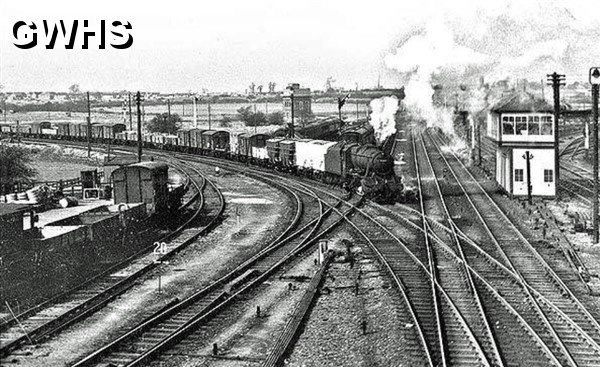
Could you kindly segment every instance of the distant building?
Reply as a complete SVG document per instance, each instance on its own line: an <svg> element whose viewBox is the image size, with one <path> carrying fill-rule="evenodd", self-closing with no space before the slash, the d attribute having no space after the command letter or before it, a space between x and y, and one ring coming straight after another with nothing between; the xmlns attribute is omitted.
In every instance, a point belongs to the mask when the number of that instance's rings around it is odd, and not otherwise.
<svg viewBox="0 0 600 367"><path fill-rule="evenodd" d="M285 89L282 96L284 119L286 123L291 123L292 99L294 104L294 123L306 123L312 118L311 93L310 88L300 88L300 84L296 83L290 83Z"/></svg>
<svg viewBox="0 0 600 367"><path fill-rule="evenodd" d="M487 138L493 142L495 147L495 173L496 181L510 194L517 196L527 196L527 172L525 154L526 150L533 156L530 160L532 195L537 196L556 196L555 162L559 158L555 156L554 131L556 125L553 116L553 107L544 100L536 98L532 95L524 91L517 91L505 97L490 108L487 118Z"/></svg>

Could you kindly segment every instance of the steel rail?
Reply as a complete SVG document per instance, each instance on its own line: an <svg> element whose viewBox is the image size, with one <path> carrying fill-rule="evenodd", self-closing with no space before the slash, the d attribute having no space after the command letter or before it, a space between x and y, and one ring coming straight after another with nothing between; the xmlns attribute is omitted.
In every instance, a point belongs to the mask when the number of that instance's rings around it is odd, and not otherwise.
<svg viewBox="0 0 600 367"><path fill-rule="evenodd" d="M582 311L587 312L587 311L574 296L562 281L533 247L525 238L516 227L481 186L464 165L454 152L451 152L454 158L468 175L493 208L508 224L510 229L517 234L522 243L526 243L526 246L536 259L547 271L559 286L574 299L575 303L580 305ZM444 161L471 205L480 222L484 225L485 230L492 241L501 257L518 277L523 285L528 283L520 271L517 270L504 250L500 245L496 237L481 213L479 208L475 205L466 189L460 181L456 173L444 156L436 140L430 137L431 141L439 152ZM570 351L559 336L551 322L541 308L537 300L533 295L528 287L524 287L534 306L540 318L546 326L555 342L563 353L569 364L576 366L578 365L575 361Z"/></svg>
<svg viewBox="0 0 600 367"><path fill-rule="evenodd" d="M463 262L463 268L465 272L470 291L475 301L479 314L482 319L484 324L485 332L491 343L492 350L492 354L495 360L495 364L502 366L505 364L498 347L496 338L495 338L489 323L487 316L483 307L481 298L476 288L471 274L467 267L468 261L467 261L455 228L456 224L450 214L449 209L441 189L441 187L432 164L430 156L421 137L420 141L426 160L434 178L434 182L441 206L444 212L446 219L450 225L451 236L458 251L459 255ZM414 138L414 136L412 136L413 153L415 157L415 162L417 161L416 148Z"/></svg>

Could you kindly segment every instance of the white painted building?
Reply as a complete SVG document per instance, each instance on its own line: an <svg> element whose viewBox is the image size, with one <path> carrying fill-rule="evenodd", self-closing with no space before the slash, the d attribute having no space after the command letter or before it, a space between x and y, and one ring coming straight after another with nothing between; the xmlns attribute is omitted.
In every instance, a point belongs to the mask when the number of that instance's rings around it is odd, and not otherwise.
<svg viewBox="0 0 600 367"><path fill-rule="evenodd" d="M526 152L530 153L530 174L532 190L532 195L537 196L552 197L556 195L555 163L557 159L554 142L554 133L555 125L552 112L553 108L548 103L529 94L521 91L504 98L493 106L488 113L487 130L487 136L496 144L496 181L510 194L516 196L527 196L527 179Z"/></svg>

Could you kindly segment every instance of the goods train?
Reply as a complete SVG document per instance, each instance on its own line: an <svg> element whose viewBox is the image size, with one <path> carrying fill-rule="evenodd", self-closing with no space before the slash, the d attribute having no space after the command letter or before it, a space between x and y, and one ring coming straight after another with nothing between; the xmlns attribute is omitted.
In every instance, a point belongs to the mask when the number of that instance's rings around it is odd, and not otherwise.
<svg viewBox="0 0 600 367"><path fill-rule="evenodd" d="M233 135L226 131L194 129L181 129L174 135L151 133L143 134L142 140L145 147L223 158L238 161L304 176L360 192L375 201L388 203L405 200L404 187L399 177L394 174L394 160L378 147L371 144L372 130L359 128L343 131L339 142L321 140L278 137L262 134L243 134ZM58 139L80 141L87 141L87 125L74 123L70 124L54 124L47 122L33 124L21 123L18 128L15 124L0 125L0 131L14 136L18 130L21 137ZM125 125L121 124L107 125L92 125L91 142L130 145L137 145L137 131L125 131Z"/></svg>

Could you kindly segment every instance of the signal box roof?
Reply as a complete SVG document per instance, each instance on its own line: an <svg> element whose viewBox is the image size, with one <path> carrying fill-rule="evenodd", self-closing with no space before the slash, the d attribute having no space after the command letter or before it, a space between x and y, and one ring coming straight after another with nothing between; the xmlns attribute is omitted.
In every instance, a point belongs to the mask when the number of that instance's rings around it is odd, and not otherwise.
<svg viewBox="0 0 600 367"><path fill-rule="evenodd" d="M542 99L533 95L533 94L523 91L518 91L504 97L494 104L490 109L493 112L499 113L522 112L528 112L532 113L541 112L552 112L553 108L549 103Z"/></svg>

